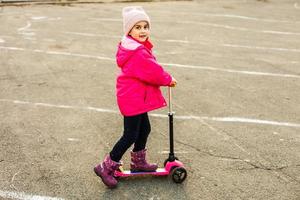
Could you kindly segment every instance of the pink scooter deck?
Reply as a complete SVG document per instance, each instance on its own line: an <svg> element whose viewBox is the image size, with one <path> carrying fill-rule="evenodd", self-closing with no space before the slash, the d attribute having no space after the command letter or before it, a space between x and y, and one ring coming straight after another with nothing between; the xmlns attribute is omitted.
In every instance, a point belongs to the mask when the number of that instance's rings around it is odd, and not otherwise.
<svg viewBox="0 0 300 200"><path fill-rule="evenodd" d="M140 175L149 175L164 176L169 174L169 172L164 168L159 168L155 171L151 172L131 172L130 170L116 171L115 172L115 176L118 177L126 177Z"/></svg>
<svg viewBox="0 0 300 200"><path fill-rule="evenodd" d="M181 161L176 160L172 162L167 162L165 168L159 168L155 171L151 172L132 172L129 170L124 170L122 166L118 169L120 170L116 170L114 176L117 177L126 177L140 175L150 175L161 176L165 176L169 175L172 168L173 167L180 167L184 165L180 162Z"/></svg>

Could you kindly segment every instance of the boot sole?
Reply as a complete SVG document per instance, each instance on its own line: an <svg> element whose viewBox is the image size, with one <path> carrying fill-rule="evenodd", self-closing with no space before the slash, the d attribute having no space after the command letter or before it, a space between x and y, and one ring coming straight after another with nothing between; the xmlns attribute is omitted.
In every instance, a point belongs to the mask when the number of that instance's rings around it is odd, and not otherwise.
<svg viewBox="0 0 300 200"><path fill-rule="evenodd" d="M103 179L101 175L99 174L98 173L96 167L94 167L94 171L97 176L101 178L102 182L109 188L112 189L117 187L117 185L113 186L106 184Z"/></svg>

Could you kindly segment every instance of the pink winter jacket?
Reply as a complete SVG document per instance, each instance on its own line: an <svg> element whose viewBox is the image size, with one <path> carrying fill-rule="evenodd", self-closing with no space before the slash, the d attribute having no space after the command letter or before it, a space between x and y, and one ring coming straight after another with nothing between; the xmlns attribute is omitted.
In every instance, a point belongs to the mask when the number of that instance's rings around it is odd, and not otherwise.
<svg viewBox="0 0 300 200"><path fill-rule="evenodd" d="M166 102L160 90L160 86L166 86L170 85L172 78L157 62L151 51L152 45L148 40L143 45L128 36L123 38L121 43L119 44L116 56L117 63L121 70L117 78L116 91L118 105L121 113L125 116L132 116L143 113L166 106Z"/></svg>

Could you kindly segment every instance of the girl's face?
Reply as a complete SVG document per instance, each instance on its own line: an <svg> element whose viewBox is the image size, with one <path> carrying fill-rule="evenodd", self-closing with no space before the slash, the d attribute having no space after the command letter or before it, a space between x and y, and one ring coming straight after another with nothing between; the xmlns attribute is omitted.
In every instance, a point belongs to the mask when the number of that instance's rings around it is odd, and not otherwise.
<svg viewBox="0 0 300 200"><path fill-rule="evenodd" d="M140 42L145 42L150 35L149 24L145 21L141 21L137 23L136 23L131 30L128 35L129 35Z"/></svg>

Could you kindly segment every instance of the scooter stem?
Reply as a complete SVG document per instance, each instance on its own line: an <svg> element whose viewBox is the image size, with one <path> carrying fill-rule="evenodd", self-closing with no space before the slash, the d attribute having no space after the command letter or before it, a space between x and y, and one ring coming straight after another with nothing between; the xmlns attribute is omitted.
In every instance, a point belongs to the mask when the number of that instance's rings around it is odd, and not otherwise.
<svg viewBox="0 0 300 200"><path fill-rule="evenodd" d="M169 103L169 113L172 113L172 91L171 87L168 87L168 91Z"/></svg>
<svg viewBox="0 0 300 200"><path fill-rule="evenodd" d="M174 112L172 110L172 94L171 87L168 87L169 105L169 114L168 112L169 120L169 125L170 147L169 157L168 160L170 161L174 161L176 159L174 153L174 146L173 129L173 118Z"/></svg>

